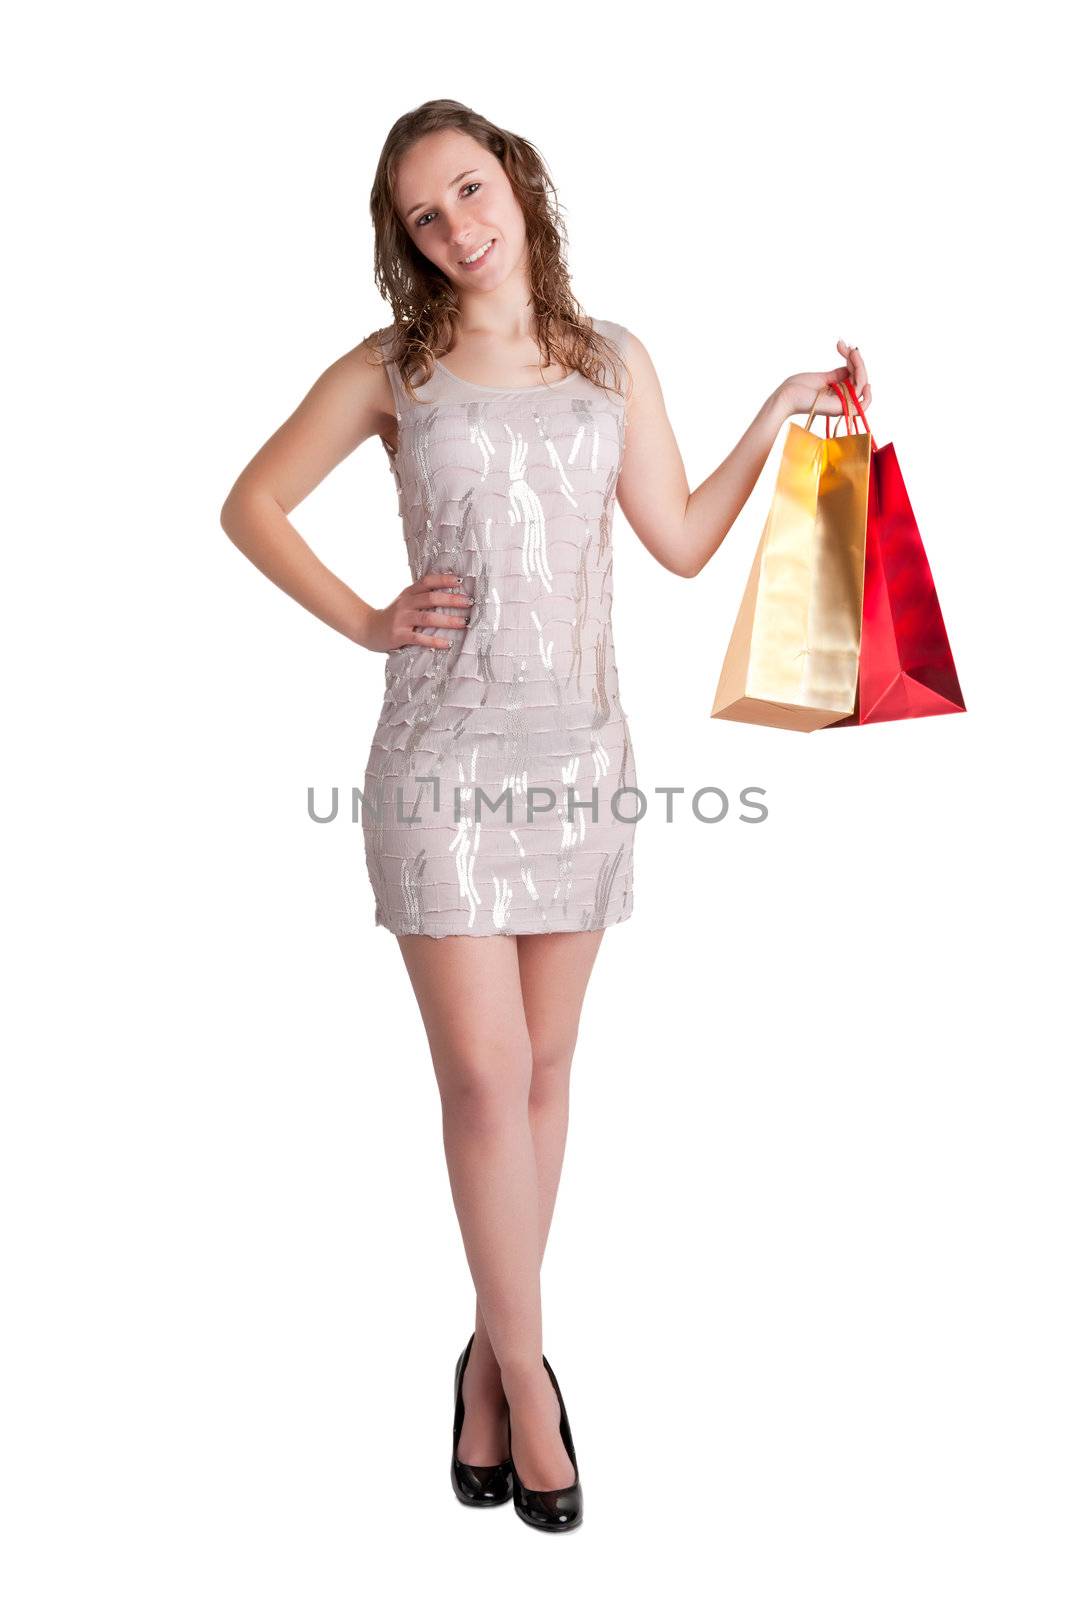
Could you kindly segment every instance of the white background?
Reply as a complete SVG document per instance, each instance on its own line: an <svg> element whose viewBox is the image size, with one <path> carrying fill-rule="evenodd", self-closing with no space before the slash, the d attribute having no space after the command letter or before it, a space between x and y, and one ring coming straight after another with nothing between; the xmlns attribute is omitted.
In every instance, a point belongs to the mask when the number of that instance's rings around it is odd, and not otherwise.
<svg viewBox="0 0 1067 1600"><path fill-rule="evenodd" d="M1052 49L1035 7L731 8L432 7L410 3L374 14L339 6L62 6L23 15L8 33L7 471L6 622L8 1009L2 1156L4 1582L11 1597L347 1597L379 1567L373 1593L587 1595L594 1581L750 1600L930 1600L1064 1594L1064 1099L1059 1051L1062 626L1062 262L1052 231L1064 155ZM316 621L244 561L217 523L231 481L329 363L390 318L372 283L368 191L386 131L402 112L438 95L458 98L538 145L560 190L579 303L634 330L650 349L694 489L732 448L771 389L793 371L837 365L837 337L859 344L871 375L875 440L894 442L938 586L968 713L804 737L710 719L717 674L772 491L782 438L722 549L692 584L661 570L616 513L616 653L641 784L766 788L767 824L638 823L633 919L606 933L582 1017L566 1164L544 1271L545 1345L568 1402L586 1495L585 1527L553 1543L501 1512L466 1513L448 1486L452 1372L475 1304L445 1171L437 1093L419 1016L393 936L375 927L359 826L309 822L306 791L361 783L385 665ZM387 459L372 439L293 513L296 527L359 594L384 606L409 580Z"/></svg>

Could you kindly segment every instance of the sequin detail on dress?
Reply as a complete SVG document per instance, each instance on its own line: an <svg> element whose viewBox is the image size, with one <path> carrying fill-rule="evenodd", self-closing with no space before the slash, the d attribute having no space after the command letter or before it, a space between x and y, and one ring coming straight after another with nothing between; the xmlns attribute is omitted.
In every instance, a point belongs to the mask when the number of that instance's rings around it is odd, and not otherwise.
<svg viewBox="0 0 1067 1600"><path fill-rule="evenodd" d="M398 449L385 448L394 478L412 582L431 572L451 572L472 601L469 627L447 631L448 649L410 644L386 656L384 701L366 767L361 814L376 924L398 934L489 935L589 930L621 922L632 913L635 798L615 791L638 786L630 735L620 698L611 626L613 513L626 429L624 398L573 373L556 385L504 391L488 390L456 378L439 365L413 402L391 364L387 367L398 418ZM593 325L625 356L626 329L598 319Z"/></svg>

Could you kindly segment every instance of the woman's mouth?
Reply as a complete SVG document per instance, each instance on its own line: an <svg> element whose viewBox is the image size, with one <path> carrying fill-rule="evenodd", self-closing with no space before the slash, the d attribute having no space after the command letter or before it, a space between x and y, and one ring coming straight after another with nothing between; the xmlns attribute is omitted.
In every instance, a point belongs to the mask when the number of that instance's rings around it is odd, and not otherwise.
<svg viewBox="0 0 1067 1600"><path fill-rule="evenodd" d="M488 260L495 248L496 241L494 237L473 254L474 259L461 260L459 264L465 271L476 271Z"/></svg>

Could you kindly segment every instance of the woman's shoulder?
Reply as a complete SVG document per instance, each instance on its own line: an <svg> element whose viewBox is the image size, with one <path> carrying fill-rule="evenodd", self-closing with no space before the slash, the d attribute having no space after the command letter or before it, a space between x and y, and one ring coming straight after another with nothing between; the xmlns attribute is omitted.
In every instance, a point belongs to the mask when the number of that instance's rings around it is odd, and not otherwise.
<svg viewBox="0 0 1067 1600"><path fill-rule="evenodd" d="M387 360L393 360L396 354L398 330L396 323L392 323L371 333L365 342L368 346L381 351Z"/></svg>
<svg viewBox="0 0 1067 1600"><path fill-rule="evenodd" d="M629 338L629 329L623 324L613 319L599 318L590 319L595 330L616 345L622 355L625 356L627 343Z"/></svg>

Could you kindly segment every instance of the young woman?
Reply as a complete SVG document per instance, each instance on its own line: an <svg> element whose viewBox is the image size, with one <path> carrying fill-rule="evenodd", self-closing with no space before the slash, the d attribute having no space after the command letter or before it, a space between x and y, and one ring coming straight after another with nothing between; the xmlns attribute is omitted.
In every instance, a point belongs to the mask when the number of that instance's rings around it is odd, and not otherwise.
<svg viewBox="0 0 1067 1600"><path fill-rule="evenodd" d="M534 1527L567 1530L582 1521L582 1493L568 1420L554 1373L543 1354L539 1275L561 1171L568 1120L568 1081L584 995L605 929L632 914L633 803L617 792L637 787L634 759L616 671L611 628L612 521L615 501L655 560L680 577L696 577L720 545L752 490L783 422L796 412L841 415L840 400L823 386L849 376L866 407L871 395L858 349L841 344L844 366L793 375L775 388L724 462L691 493L648 350L620 324L582 316L570 290L553 187L536 147L451 100L436 100L400 118L387 137L371 194L377 281L395 320L332 364L239 476L221 513L224 530L257 567L315 615L359 645L385 655L385 698L367 764L362 822L377 923L395 934L423 1019L441 1097L446 1163L476 1295L475 1329L455 1368L452 1485L465 1504L498 1504L512 1496L517 1514ZM412 581L384 608L372 607L316 559L287 516L342 459L372 435L382 439L396 483Z"/></svg>

